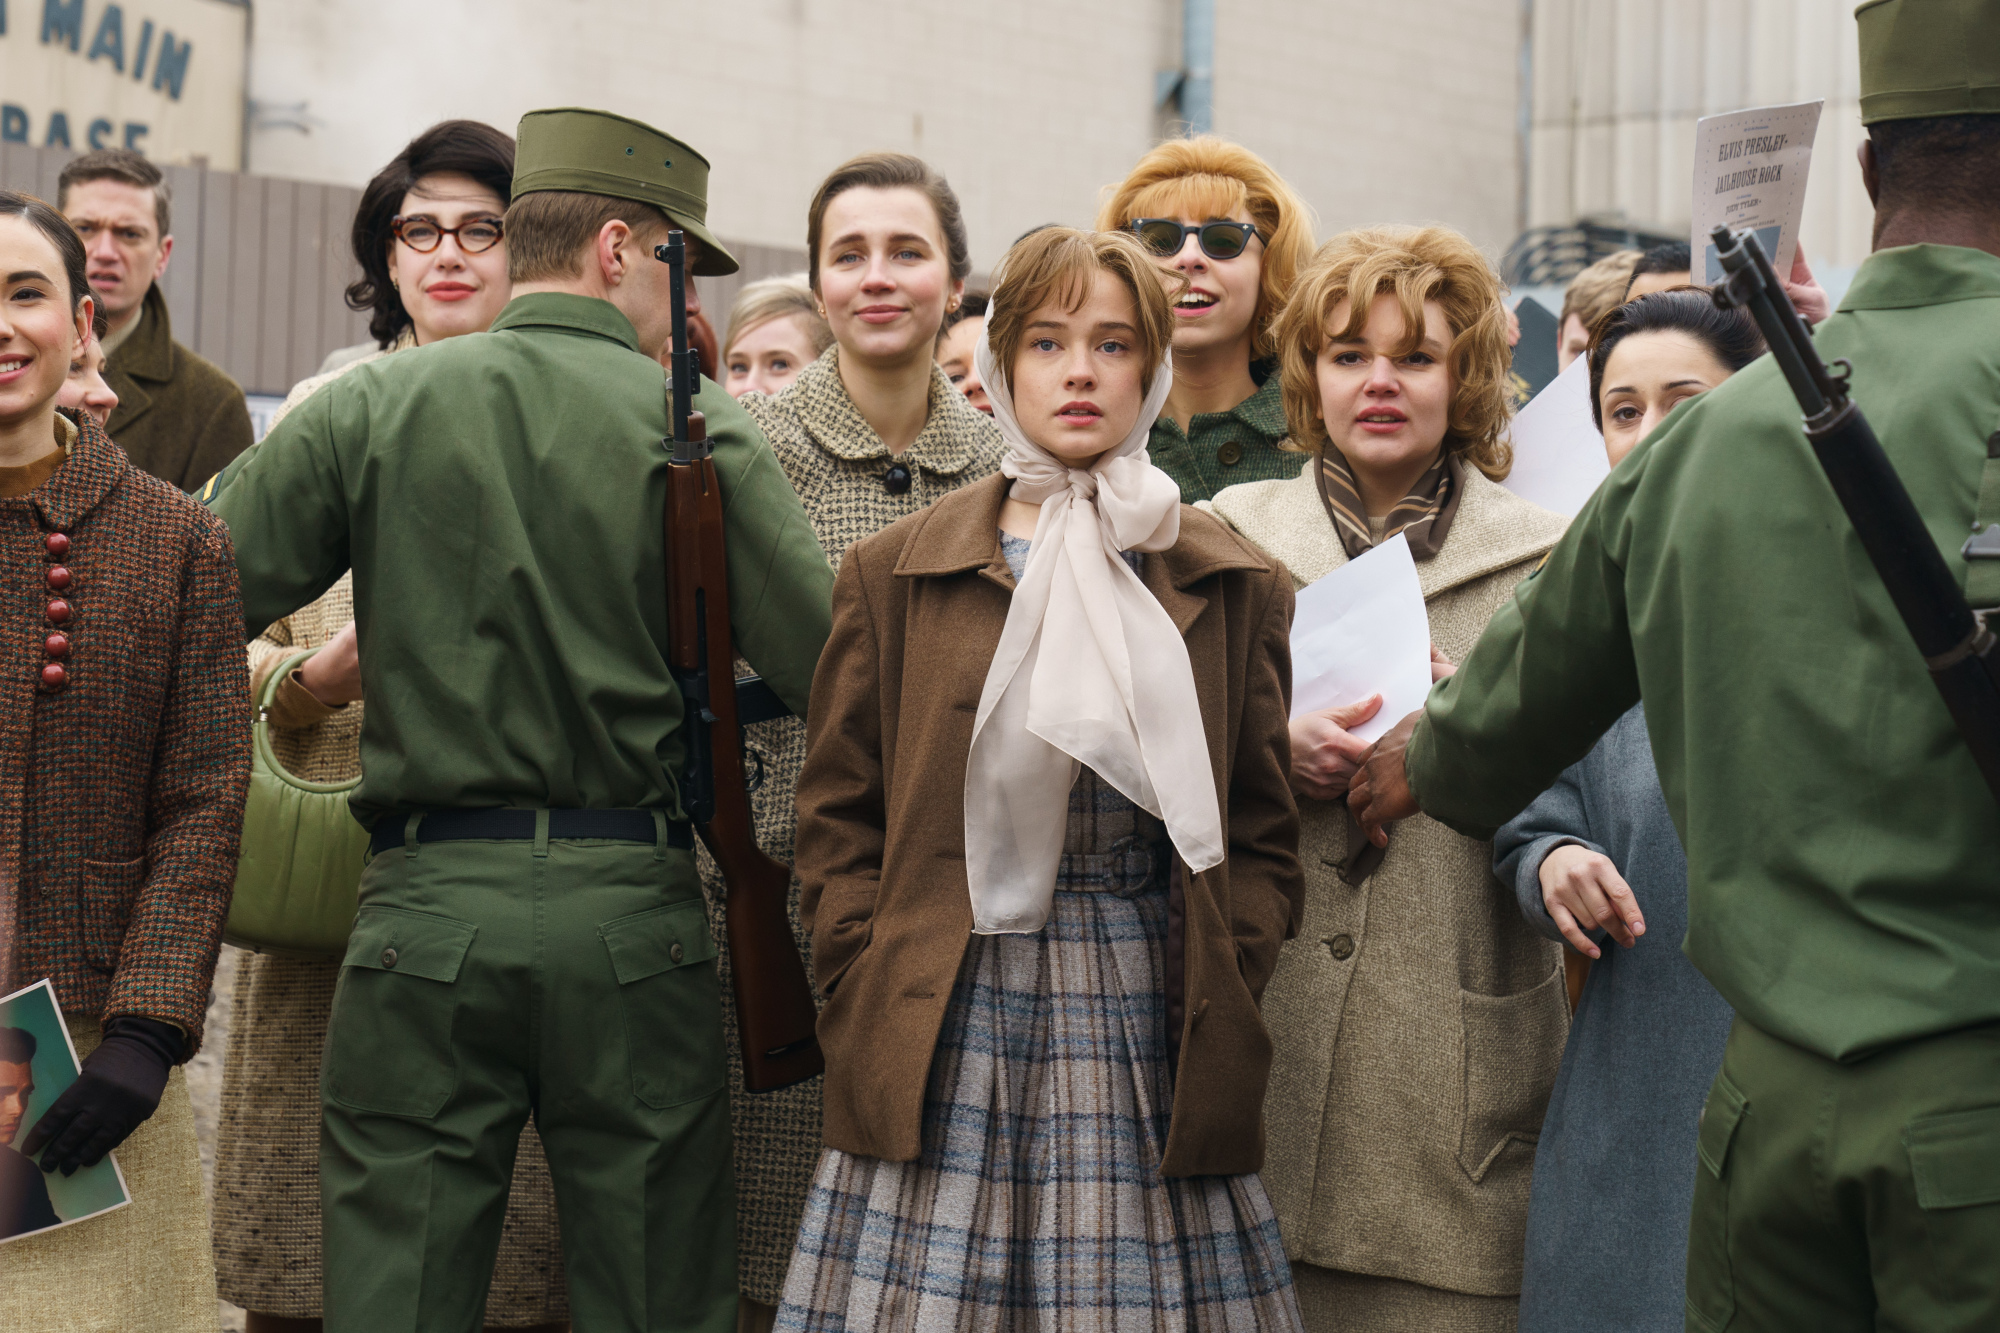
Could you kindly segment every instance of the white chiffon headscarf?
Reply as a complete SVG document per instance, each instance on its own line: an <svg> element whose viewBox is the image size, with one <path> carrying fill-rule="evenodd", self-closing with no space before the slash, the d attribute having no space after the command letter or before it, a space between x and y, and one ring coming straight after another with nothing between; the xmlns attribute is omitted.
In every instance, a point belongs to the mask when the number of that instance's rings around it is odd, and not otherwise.
<svg viewBox="0 0 2000 1333"><path fill-rule="evenodd" d="M1011 497L1041 505L1030 556L1016 588L976 714L965 785L965 846L975 934L1026 933L1040 929L1049 916L1066 833L1069 791L1084 764L1140 807L1162 820L1180 857L1197 873L1222 863L1224 851L1220 814L1190 660L1181 633L1120 552L1168 550L1178 538L1179 485L1150 462L1145 443L1171 386L1171 354L1160 365L1130 434L1086 469L1073 468L1026 437L1014 413L1011 391L982 332L974 359L1008 448L1001 471L1012 479Z"/></svg>

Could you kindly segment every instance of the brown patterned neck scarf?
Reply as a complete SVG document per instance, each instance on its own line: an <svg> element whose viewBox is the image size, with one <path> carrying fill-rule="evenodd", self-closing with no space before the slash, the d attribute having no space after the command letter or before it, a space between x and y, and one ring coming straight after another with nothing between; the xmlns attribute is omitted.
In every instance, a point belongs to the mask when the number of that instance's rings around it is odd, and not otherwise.
<svg viewBox="0 0 2000 1333"><path fill-rule="evenodd" d="M1463 466L1456 455L1447 452L1423 474L1386 516L1383 539L1403 531L1414 558L1420 561L1434 557L1445 540L1463 490ZM1371 534L1368 514L1349 464L1338 448L1329 443L1321 447L1316 486L1348 558L1357 558L1377 544Z"/></svg>

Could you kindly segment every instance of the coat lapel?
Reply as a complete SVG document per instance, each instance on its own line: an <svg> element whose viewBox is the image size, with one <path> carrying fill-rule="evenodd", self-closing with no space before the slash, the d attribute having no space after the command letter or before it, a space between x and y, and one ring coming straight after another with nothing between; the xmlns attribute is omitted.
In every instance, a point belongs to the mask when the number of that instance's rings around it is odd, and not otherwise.
<svg viewBox="0 0 2000 1333"><path fill-rule="evenodd" d="M140 326L115 353L107 367L107 378L120 400L105 428L113 438L152 409L154 397L143 385L163 385L173 377L173 346L170 316L163 296L157 284L150 288L144 300Z"/></svg>

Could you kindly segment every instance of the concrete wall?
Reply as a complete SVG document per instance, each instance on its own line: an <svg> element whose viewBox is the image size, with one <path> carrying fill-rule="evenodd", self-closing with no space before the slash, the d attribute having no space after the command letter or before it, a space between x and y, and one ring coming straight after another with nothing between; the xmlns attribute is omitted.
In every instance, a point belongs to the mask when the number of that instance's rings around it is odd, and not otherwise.
<svg viewBox="0 0 2000 1333"><path fill-rule="evenodd" d="M1852 0L1534 0L1530 225L1558 224L1594 213L1621 213L1634 224L1685 234L1691 222L1694 127L1700 115L1824 98L1800 239L1816 266L1852 266L1868 255L1871 214L1855 155L1860 139L1858 58Z"/></svg>
<svg viewBox="0 0 2000 1333"><path fill-rule="evenodd" d="M259 0L252 37L250 168L261 173L359 185L421 128L448 116L473 116L510 129L525 109L578 103L620 110L682 135L714 162L712 223L720 235L766 247L801 248L808 196L826 171L853 153L886 147L919 153L948 175L965 204L977 270L988 270L1018 233L1045 222L1089 223L1100 195L1169 126L1154 104L1155 72L1179 64L1179 0L1019 0L979 6L922 0L733 0L729 3L487 0L482 6L390 4L385 0ZM1215 130L1265 153L1320 212L1323 234L1365 221L1439 219L1460 225L1497 255L1517 226L1518 171L1514 147L1520 0L1410 0L1393 8L1358 0L1217 0Z"/></svg>

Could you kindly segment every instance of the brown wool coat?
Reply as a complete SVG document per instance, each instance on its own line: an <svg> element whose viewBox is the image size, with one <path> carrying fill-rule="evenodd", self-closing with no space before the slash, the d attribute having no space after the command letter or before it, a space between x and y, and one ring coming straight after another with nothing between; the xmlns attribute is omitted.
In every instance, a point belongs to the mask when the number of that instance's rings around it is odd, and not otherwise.
<svg viewBox="0 0 2000 1333"><path fill-rule="evenodd" d="M806 760L798 791L798 867L818 984L828 995L818 1030L829 1064L824 1086L825 1141L842 1151L902 1162L918 1157L925 1086L935 1045L971 930L971 911L963 848L964 776L975 713L1014 588L996 533L1009 479L998 475L973 483L850 548L836 581L833 634L814 681ZM1177 867L1168 953L1168 1013L1180 1016L1177 1088L1162 1171L1169 1176L1254 1173L1263 1162L1262 1105L1272 1050L1256 1002L1299 913L1303 883L1296 855L1297 809L1287 782L1291 580L1282 568L1207 516L1183 506L1179 541L1169 551L1144 556L1142 577L1182 632L1189 649L1229 845L1225 864L1191 878Z"/></svg>
<svg viewBox="0 0 2000 1333"><path fill-rule="evenodd" d="M1344 803L1303 800L1299 849L1306 877L1305 913L1298 937L1285 945L1262 1004L1277 1050L1269 1100L1270 1164L1265 1176L1290 1258L1317 1266L1476 1295L1509 1296L1519 1291L1533 1152L1566 1039L1568 1018L1558 947L1526 926L1511 891L1493 877L1491 843L1466 838L1421 815L1396 823L1379 869L1354 886L1336 872L1349 851ZM1462 663L1490 619L1560 537L1566 523L1468 468L1459 507L1440 551L1417 566L1434 644ZM1213 511L1289 569L1301 588L1347 562L1308 465L1295 479L1228 487L1213 500Z"/></svg>
<svg viewBox="0 0 2000 1333"><path fill-rule="evenodd" d="M140 469L183 490L194 491L252 444L253 433L243 390L219 367L175 341L164 297L156 284L145 297L143 322L111 356L104 377L120 400L107 423L108 433Z"/></svg>
<svg viewBox="0 0 2000 1333"><path fill-rule="evenodd" d="M236 563L225 525L192 500L138 469L85 417L67 462L38 489L0 508L0 800L0 922L11 924L11 954L0 965L0 993L48 976L66 1013L99 1019L128 1013L167 1021L187 1030L189 1056L198 1046L233 883L250 759L250 716ZM55 530L69 534L69 679L59 690L41 684L48 603L46 536Z"/></svg>

